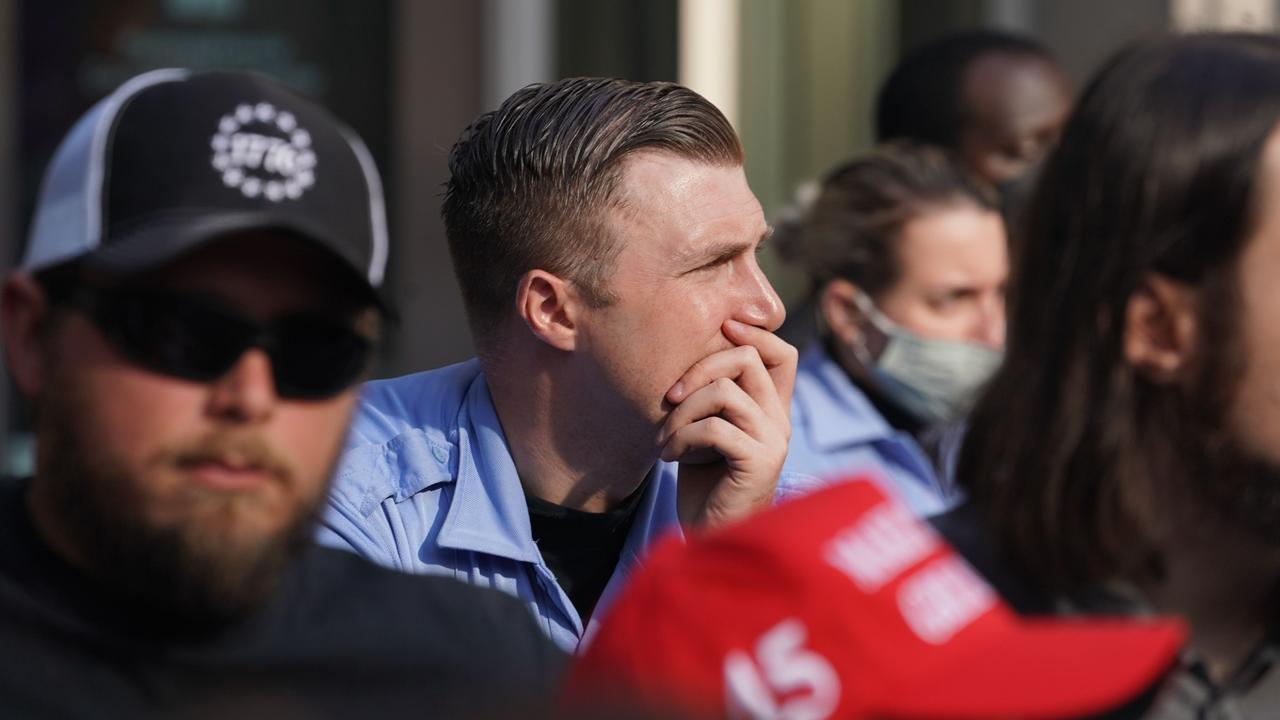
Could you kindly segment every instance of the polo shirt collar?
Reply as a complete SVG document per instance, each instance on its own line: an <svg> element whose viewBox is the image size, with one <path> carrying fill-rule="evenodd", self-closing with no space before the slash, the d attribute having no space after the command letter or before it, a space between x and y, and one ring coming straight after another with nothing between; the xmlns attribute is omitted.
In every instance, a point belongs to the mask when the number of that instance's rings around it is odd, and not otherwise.
<svg viewBox="0 0 1280 720"><path fill-rule="evenodd" d="M832 451L855 445L890 439L896 432L860 389L852 382L847 373L826 351L821 342L812 342L802 354L798 368L798 382L811 382L817 385L813 392L796 393L796 400L806 420L804 428L813 447L825 451Z"/></svg>
<svg viewBox="0 0 1280 720"><path fill-rule="evenodd" d="M636 511L635 519L619 559L619 567L625 571L634 565L658 538L673 530L680 530L675 492L676 484L672 482L664 482L664 475L669 473L674 476L678 471L678 464L659 461L650 470L646 477L644 494Z"/></svg>
<svg viewBox="0 0 1280 720"><path fill-rule="evenodd" d="M534 541L523 488L482 372L472 382L464 398L457 420L458 468L453 493L438 539L440 546L465 551L478 552L525 562L539 563L540 554Z"/></svg>

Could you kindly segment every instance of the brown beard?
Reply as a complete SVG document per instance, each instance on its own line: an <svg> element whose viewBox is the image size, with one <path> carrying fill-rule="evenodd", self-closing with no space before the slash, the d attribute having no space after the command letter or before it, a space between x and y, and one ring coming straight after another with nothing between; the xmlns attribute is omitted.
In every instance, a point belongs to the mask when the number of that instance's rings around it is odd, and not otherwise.
<svg viewBox="0 0 1280 720"><path fill-rule="evenodd" d="M147 499L146 477L134 477L110 449L94 443L97 434L80 406L72 379L54 377L41 401L38 419L38 480L56 517L58 529L75 549L82 569L118 595L123 602L147 614L157 626L177 624L190 628L220 624L262 604L275 587L283 568L309 543L317 511L325 496L326 483L297 483L288 465L275 458L256 435L227 431L159 452L142 472L177 472L185 465L232 451L268 472L290 504L278 509L290 515L281 519L277 532L245 533L245 519L262 498L242 493L193 492L185 496L179 519L162 525L146 515ZM298 497L299 490L318 486L314 497Z"/></svg>
<svg viewBox="0 0 1280 720"><path fill-rule="evenodd" d="M1207 283L1200 309L1201 341L1194 380L1182 409L1169 414L1174 431L1167 440L1167 452L1182 455L1183 473L1191 497L1203 502L1200 507L1216 516L1211 520L1242 529L1266 544L1280 548L1280 461L1241 443L1242 434L1234 419L1233 410L1249 360L1246 356L1239 318L1243 309L1233 274L1224 279L1216 277Z"/></svg>
<svg viewBox="0 0 1280 720"><path fill-rule="evenodd" d="M1218 447L1213 451L1196 487L1209 506L1219 514L1222 520L1244 530L1269 546L1280 549L1280 463L1243 448L1233 442Z"/></svg>

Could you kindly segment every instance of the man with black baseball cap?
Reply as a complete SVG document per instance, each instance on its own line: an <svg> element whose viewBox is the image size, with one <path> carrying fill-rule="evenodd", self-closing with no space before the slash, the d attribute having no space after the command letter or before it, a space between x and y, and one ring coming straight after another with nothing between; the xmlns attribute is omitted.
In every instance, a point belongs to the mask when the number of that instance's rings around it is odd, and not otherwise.
<svg viewBox="0 0 1280 720"><path fill-rule="evenodd" d="M17 387L34 405L37 446L35 476L0 488L0 635L7 645L0 666L0 706L20 716L321 716L415 708L439 717L532 711L551 686L559 658L515 600L446 579L398 575L344 553L311 546L312 526L378 334L387 243L379 179L364 144L325 111L261 75L160 70L132 79L94 107L67 136L47 172L23 263L4 281L0 312L7 363Z"/></svg>

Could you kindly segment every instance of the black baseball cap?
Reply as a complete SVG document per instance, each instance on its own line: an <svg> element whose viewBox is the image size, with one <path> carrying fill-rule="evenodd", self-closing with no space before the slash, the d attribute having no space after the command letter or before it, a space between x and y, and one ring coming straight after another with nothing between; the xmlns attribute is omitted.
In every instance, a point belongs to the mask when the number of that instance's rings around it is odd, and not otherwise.
<svg viewBox="0 0 1280 720"><path fill-rule="evenodd" d="M111 273L130 274L155 268L229 233L258 229L281 230L311 240L338 258L357 275L380 306L390 309L382 290L388 247L382 186L372 157L359 137L324 109L264 75L246 72L163 69L135 76L94 106L73 128L54 155L43 183L21 269L31 273L72 261Z"/></svg>

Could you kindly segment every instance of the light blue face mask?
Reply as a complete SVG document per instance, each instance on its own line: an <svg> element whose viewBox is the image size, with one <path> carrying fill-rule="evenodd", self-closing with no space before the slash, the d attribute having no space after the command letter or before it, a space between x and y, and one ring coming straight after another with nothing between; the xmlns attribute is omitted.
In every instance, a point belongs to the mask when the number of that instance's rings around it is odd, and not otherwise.
<svg viewBox="0 0 1280 720"><path fill-rule="evenodd" d="M948 423L963 417L971 407L978 393L1000 365L1003 355L1002 351L977 343L925 338L907 330L884 315L865 294L858 293L854 302L874 328L884 335L887 343L877 357L872 357L864 336L860 335L852 348L856 357L871 374L878 387L889 397L920 419L930 424Z"/></svg>

